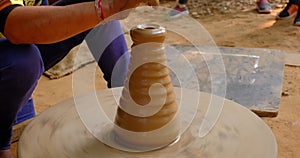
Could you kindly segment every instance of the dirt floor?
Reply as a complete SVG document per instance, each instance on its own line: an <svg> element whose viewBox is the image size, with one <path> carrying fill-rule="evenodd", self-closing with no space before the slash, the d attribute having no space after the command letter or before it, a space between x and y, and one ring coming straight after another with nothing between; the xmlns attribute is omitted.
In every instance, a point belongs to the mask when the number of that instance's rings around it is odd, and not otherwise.
<svg viewBox="0 0 300 158"><path fill-rule="evenodd" d="M243 8L243 11L239 11L234 13L217 14L201 16L196 19L208 30L218 46L237 47L262 48L266 48L282 50L286 53L300 53L300 47L299 43L300 35L300 27L292 26L293 19L288 20L276 21L274 16L282 9L274 9L273 14L257 14L254 6L251 8ZM288 95L282 96L278 116L274 118L262 118L270 127L273 131L276 137L278 145L278 158L300 158L300 73L300 67L285 66L284 75L284 81L282 90ZM72 96L72 76L70 75L60 79L50 80L44 76L41 78L38 86L34 93L34 98L37 112L39 113L51 106ZM173 6L174 2L164 2L162 5L169 7ZM98 83L99 88L106 88L103 80ZM101 73L98 72L96 77L101 77ZM84 71L86 68L83 68L77 71Z"/></svg>
<svg viewBox="0 0 300 158"><path fill-rule="evenodd" d="M294 41L299 41L300 27L293 26L293 19L289 20L279 21L274 20L276 15L281 9L275 10L271 15L258 15L254 9L248 11L231 14L225 14L201 17L199 20L210 33L218 45L222 46L237 47L266 48L282 50L286 53L300 53L300 47L299 43ZM278 145L278 158L296 158L300 157L300 117L299 113L300 107L300 74L300 67L285 66L284 75L283 92L288 92L288 96L282 96L278 116L275 118L262 118L272 129L276 137Z"/></svg>

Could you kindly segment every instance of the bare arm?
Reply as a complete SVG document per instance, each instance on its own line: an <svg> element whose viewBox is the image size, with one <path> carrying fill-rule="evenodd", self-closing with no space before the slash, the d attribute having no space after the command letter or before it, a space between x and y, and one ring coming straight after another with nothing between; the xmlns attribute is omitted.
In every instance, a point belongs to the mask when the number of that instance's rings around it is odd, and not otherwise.
<svg viewBox="0 0 300 158"><path fill-rule="evenodd" d="M46 6L18 7L11 11L6 20L4 31L5 36L13 43L18 44L46 44L61 41L82 32L92 28L97 25L100 21L97 10L95 6L95 2L86 2L71 5L63 6ZM145 3L149 5L158 5L159 1L157 0L101 0L103 6L97 8L101 8L103 18L106 18L110 16L125 10L137 7L141 3ZM124 18L128 15L124 15L126 16L120 18Z"/></svg>
<svg viewBox="0 0 300 158"><path fill-rule="evenodd" d="M44 6L22 7L18 7L13 10L9 15L7 19L4 32L6 37L13 43L18 44L44 44L56 42L66 39L81 32L85 31L92 28L98 24L100 20L94 7L94 2L87 2L83 3L65 6Z"/></svg>

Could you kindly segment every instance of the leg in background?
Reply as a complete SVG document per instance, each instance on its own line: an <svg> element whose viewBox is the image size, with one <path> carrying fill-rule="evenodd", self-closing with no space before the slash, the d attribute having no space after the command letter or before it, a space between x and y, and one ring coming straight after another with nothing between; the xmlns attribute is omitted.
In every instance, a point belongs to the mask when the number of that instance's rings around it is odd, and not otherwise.
<svg viewBox="0 0 300 158"><path fill-rule="evenodd" d="M276 20L289 19L297 15L298 9L298 5L292 3L292 1L289 1L288 3L282 11L276 16Z"/></svg>
<svg viewBox="0 0 300 158"><path fill-rule="evenodd" d="M297 14L295 19L294 20L294 25L296 26L300 26L300 1L298 0L296 3L296 4L298 8Z"/></svg>
<svg viewBox="0 0 300 158"><path fill-rule="evenodd" d="M188 0L179 0L177 4L168 14L169 18L175 18L179 17L183 15L188 15L189 13L188 9L186 5L188 2Z"/></svg>
<svg viewBox="0 0 300 158"><path fill-rule="evenodd" d="M258 13L265 14L270 14L272 11L271 5L269 4L268 0L258 0L257 3L257 9Z"/></svg>

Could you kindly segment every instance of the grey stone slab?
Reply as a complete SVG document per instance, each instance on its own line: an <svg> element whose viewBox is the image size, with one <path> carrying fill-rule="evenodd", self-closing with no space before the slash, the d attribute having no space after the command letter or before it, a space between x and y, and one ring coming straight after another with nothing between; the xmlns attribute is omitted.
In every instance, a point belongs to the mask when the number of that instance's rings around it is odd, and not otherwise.
<svg viewBox="0 0 300 158"><path fill-rule="evenodd" d="M284 65L284 52L277 50L254 48L243 48L221 47L202 46L182 45L166 45L166 52L169 66L171 64L171 76L174 86L179 87L183 87L191 89L197 89L204 92L213 93L234 101L248 108L257 114L262 117L275 117L278 113L282 89Z"/></svg>

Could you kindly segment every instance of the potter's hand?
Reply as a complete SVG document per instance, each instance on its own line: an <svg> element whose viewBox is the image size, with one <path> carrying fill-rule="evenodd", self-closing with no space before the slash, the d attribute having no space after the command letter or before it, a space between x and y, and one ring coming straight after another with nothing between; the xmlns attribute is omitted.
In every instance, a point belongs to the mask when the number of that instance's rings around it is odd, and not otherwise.
<svg viewBox="0 0 300 158"><path fill-rule="evenodd" d="M106 19L111 16L114 15L110 20L114 20L126 18L128 15L130 11L130 9L137 7L139 4L143 3L151 6L155 6L159 5L159 0L95 0L96 6L97 11L98 9L99 16L100 16L102 20ZM119 13L121 14L116 14Z"/></svg>

